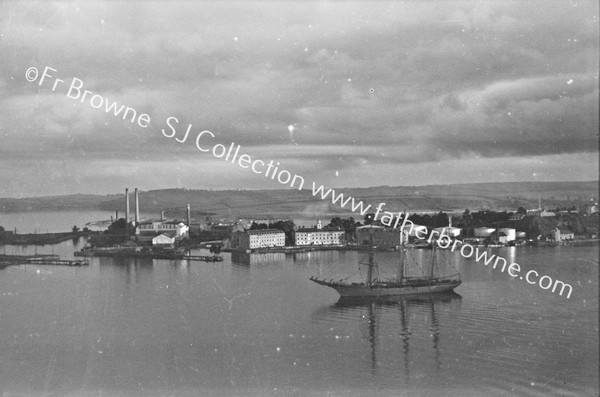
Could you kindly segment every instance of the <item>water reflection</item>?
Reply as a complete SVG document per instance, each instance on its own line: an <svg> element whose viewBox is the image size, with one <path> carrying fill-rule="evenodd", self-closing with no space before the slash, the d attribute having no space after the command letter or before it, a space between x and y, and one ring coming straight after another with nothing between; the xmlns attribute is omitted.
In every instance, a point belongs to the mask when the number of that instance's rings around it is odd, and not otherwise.
<svg viewBox="0 0 600 397"><path fill-rule="evenodd" d="M409 384L411 377L411 367L420 372L423 360L427 361L426 366L438 372L442 369L442 354L444 350L441 345L444 335L444 331L454 326L448 323L459 315L462 297L453 291L444 293L428 294L367 300L352 298L340 298L335 304L317 309L312 315L313 322L334 322L340 320L349 323L366 322L367 329L362 338L368 342L370 349L370 373L375 377L382 362L389 362L380 356L399 351L401 359L395 354L392 361L401 362L403 384Z"/></svg>
<svg viewBox="0 0 600 397"><path fill-rule="evenodd" d="M250 264L250 258L251 254L247 253L233 252L231 254L231 260L233 265L236 266L249 266Z"/></svg>
<svg viewBox="0 0 600 397"><path fill-rule="evenodd" d="M242 265L246 266L253 265L263 265L280 264L285 262L286 257L286 253L255 253L251 254L247 253L231 252L231 260L233 264L238 265Z"/></svg>
<svg viewBox="0 0 600 397"><path fill-rule="evenodd" d="M101 274L114 275L115 269L120 273L124 273L124 280L128 286L141 282L144 277L150 274L154 269L154 260L150 258L136 258L114 257L98 257L94 260L98 260L100 272Z"/></svg>

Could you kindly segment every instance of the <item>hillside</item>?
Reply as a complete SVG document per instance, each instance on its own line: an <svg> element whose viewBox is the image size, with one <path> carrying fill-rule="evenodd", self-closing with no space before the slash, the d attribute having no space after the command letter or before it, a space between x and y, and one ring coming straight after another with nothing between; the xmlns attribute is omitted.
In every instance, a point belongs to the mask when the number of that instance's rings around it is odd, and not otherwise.
<svg viewBox="0 0 600 397"><path fill-rule="evenodd" d="M355 188L338 189L347 197L351 196L373 206L382 202L386 203L385 209L391 211L407 210L411 212L430 211L462 211L467 208L474 210L488 209L513 211L520 206L527 208L537 208L540 195L543 207L569 206L589 203L591 199L598 200L598 181L587 182L536 182L414 186ZM185 213L185 207L189 202L195 215L212 214L227 217L313 217L317 215L342 214L352 214L349 208L343 209L327 200L312 196L311 190L225 190L221 191L174 189L140 191L140 206L142 212L159 212L164 209L170 216L180 216ZM78 210L95 209L123 211L125 206L124 194L118 195L77 195L15 199L9 198L0 198L0 212L74 209ZM133 193L130 203L133 210Z"/></svg>
<svg viewBox="0 0 600 397"><path fill-rule="evenodd" d="M79 210L99 209L102 203L124 196L122 195L98 195L76 194L74 195L53 196L22 198L0 198L0 212L17 212L40 211Z"/></svg>

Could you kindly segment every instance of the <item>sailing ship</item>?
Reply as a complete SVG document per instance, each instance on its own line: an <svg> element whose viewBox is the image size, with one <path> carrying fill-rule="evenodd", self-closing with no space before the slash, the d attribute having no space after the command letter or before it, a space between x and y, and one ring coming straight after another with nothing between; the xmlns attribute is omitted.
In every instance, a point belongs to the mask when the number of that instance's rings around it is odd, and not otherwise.
<svg viewBox="0 0 600 397"><path fill-rule="evenodd" d="M397 277L386 279L379 278L378 266L374 259L374 248L371 237L368 252L368 261L364 263L367 267L367 276L365 282L349 282L345 280L326 280L315 277L309 277L312 282L335 289L342 298L382 298L405 295L435 293L451 291L462 283L459 272L446 276L435 275L438 268L435 242L431 254L431 260L428 274L419 276L407 276L406 265L406 248L404 244L400 243L400 250L399 271Z"/></svg>

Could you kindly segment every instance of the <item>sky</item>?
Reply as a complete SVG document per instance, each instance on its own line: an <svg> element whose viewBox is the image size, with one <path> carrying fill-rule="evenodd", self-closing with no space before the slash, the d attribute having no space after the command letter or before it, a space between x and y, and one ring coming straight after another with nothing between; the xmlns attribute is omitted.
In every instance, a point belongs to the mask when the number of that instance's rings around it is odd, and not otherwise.
<svg viewBox="0 0 600 397"><path fill-rule="evenodd" d="M328 187L356 187L526 181L581 181L598 179L599 14L597 1L431 1L357 2L343 1L273 2L127 2L109 1L32 2L3 1L0 5L0 197L20 197L82 193L105 194L122 192L125 187L147 190L176 187L194 189L277 189L290 187L212 154L212 146L235 144L254 161L279 163L279 170ZM112 102L149 116L150 122L124 119L105 110ZM176 136L166 124L169 117L177 117ZM196 138L201 131L211 131L198 141L206 153L197 149ZM190 123L189 140L181 141Z"/></svg>

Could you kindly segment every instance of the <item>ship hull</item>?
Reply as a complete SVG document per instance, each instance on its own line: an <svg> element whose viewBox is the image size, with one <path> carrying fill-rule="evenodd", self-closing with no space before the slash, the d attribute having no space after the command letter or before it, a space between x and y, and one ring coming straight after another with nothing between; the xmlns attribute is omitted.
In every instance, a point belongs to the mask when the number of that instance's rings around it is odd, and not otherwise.
<svg viewBox="0 0 600 397"><path fill-rule="evenodd" d="M370 297L370 298L423 294L445 292L451 291L462 283L458 280L451 280L428 285L422 285L382 286L374 285L370 286L364 285L347 285L327 282L322 280L312 279L316 283L327 286L334 289L339 293L341 297L350 297L354 298L361 297Z"/></svg>

